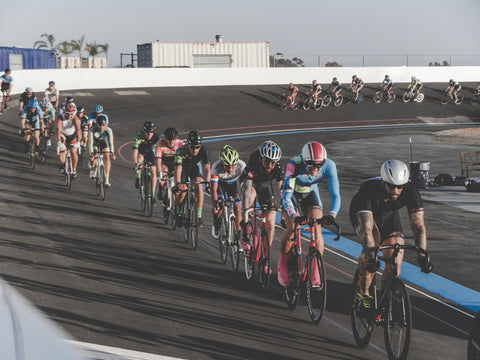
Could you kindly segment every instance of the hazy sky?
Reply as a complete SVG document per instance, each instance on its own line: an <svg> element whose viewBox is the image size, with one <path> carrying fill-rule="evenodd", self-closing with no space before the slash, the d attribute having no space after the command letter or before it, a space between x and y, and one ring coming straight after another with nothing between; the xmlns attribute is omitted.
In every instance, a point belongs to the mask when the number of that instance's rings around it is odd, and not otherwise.
<svg viewBox="0 0 480 360"><path fill-rule="evenodd" d="M58 42L80 38L84 34L87 42L109 43L109 66L120 65L120 53L136 52L136 45L158 40L164 42L213 42L216 34L222 34L225 42L270 42L270 54L281 53L289 57L314 58L318 55L399 55L480 55L480 0L306 0L302 1L270 0L244 0L240 1L188 0L173 1L151 0L85 0L70 2L55 0L44 2L27 0L23 1L8 1L0 25L2 35L1 46L32 47L42 33L53 34Z"/></svg>

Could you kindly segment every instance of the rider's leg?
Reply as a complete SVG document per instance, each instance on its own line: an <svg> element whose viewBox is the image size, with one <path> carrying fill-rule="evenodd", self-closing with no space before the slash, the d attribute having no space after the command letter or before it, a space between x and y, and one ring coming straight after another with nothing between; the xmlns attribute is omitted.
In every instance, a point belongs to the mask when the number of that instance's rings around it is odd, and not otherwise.
<svg viewBox="0 0 480 360"><path fill-rule="evenodd" d="M204 197L203 190L203 184L198 184L196 185L195 186L195 197L197 205L197 217L200 218L202 217L203 201ZM199 182L203 181L203 177L196 177L194 181Z"/></svg>
<svg viewBox="0 0 480 360"><path fill-rule="evenodd" d="M404 243L404 238L401 236L392 236L382 242L382 245L392 245L396 244L403 245ZM385 269L382 276L382 288L386 287L385 286L386 280L391 272L391 264L385 263ZM397 257L397 274L400 275L401 265L403 260L404 254L403 250L400 250ZM390 258L393 254L393 250L385 250L381 252L386 258Z"/></svg>
<svg viewBox="0 0 480 360"><path fill-rule="evenodd" d="M105 174L105 183L110 184L109 179L110 179L111 161L111 155L109 151L107 152L103 152L102 154L104 166Z"/></svg>
<svg viewBox="0 0 480 360"><path fill-rule="evenodd" d="M70 150L72 162L72 169L75 174L76 172L76 171L78 163L78 146L74 146L79 144L77 143L75 144L70 144Z"/></svg>

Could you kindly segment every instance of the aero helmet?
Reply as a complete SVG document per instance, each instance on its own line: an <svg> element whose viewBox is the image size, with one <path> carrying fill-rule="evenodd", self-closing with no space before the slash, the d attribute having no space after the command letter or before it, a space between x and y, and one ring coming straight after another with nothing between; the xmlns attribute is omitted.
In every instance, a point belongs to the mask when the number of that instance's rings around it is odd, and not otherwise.
<svg viewBox="0 0 480 360"><path fill-rule="evenodd" d="M178 137L178 132L176 128L170 127L165 130L164 134L167 140L171 140L170 141Z"/></svg>
<svg viewBox="0 0 480 360"><path fill-rule="evenodd" d="M143 130L148 132L152 132L156 130L156 126L152 121L148 120L144 122L143 129Z"/></svg>
<svg viewBox="0 0 480 360"><path fill-rule="evenodd" d="M96 119L96 124L99 126L106 124L107 124L107 120L106 116L102 115L99 115Z"/></svg>
<svg viewBox="0 0 480 360"><path fill-rule="evenodd" d="M42 102L42 107L45 108L49 108L51 105L51 103L49 99L47 98L43 98L41 104Z"/></svg>
<svg viewBox="0 0 480 360"><path fill-rule="evenodd" d="M302 150L302 154L303 160L306 165L323 165L327 157L327 152L323 145L318 142L314 141L310 141L303 146Z"/></svg>
<svg viewBox="0 0 480 360"><path fill-rule="evenodd" d="M382 166L380 171L382 180L388 183L395 185L403 185L407 183L409 179L409 171L407 166L404 162L397 160L387 160Z"/></svg>
<svg viewBox="0 0 480 360"><path fill-rule="evenodd" d="M76 106L72 103L67 103L67 105L65 107L65 112L68 113L76 113Z"/></svg>
<svg viewBox="0 0 480 360"><path fill-rule="evenodd" d="M38 101L35 99L30 99L28 103L28 106L31 108L37 108L38 106Z"/></svg>
<svg viewBox="0 0 480 360"><path fill-rule="evenodd" d="M278 161L281 159L282 153L281 149L280 148L275 142L271 141L267 141L260 145L260 155L264 158L274 161Z"/></svg>
<svg viewBox="0 0 480 360"><path fill-rule="evenodd" d="M202 137L197 131L191 130L187 137L187 141L189 145L200 145L202 142Z"/></svg>
<svg viewBox="0 0 480 360"><path fill-rule="evenodd" d="M100 105L95 105L93 108L93 112L98 113L102 113L103 111L103 107Z"/></svg>
<svg viewBox="0 0 480 360"><path fill-rule="evenodd" d="M229 145L225 145L222 149L220 153L220 161L222 165L229 166L235 165L238 163L239 157L238 151Z"/></svg>

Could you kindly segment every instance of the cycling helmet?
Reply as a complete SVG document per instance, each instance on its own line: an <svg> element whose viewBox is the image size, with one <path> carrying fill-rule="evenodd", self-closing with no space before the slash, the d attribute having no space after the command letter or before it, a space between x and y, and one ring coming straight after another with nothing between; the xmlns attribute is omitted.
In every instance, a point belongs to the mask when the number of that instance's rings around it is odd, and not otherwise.
<svg viewBox="0 0 480 360"><path fill-rule="evenodd" d="M98 113L102 113L103 111L103 107L100 105L95 105L93 108L93 112Z"/></svg>
<svg viewBox="0 0 480 360"><path fill-rule="evenodd" d="M49 99L48 98L44 98L43 100L42 98L42 108L49 108L51 105L51 103Z"/></svg>
<svg viewBox="0 0 480 360"><path fill-rule="evenodd" d="M147 132L152 132L156 130L156 126L152 121L148 120L144 122L143 129L143 130Z"/></svg>
<svg viewBox="0 0 480 360"><path fill-rule="evenodd" d="M171 140L170 141L178 137L178 132L176 128L170 127L165 130L164 134L167 140Z"/></svg>
<svg viewBox="0 0 480 360"><path fill-rule="evenodd" d="M49 85L55 85L55 82L53 81L49 81Z"/></svg>
<svg viewBox="0 0 480 360"><path fill-rule="evenodd" d="M414 77L413 75L411 78L412 81L415 81L416 79L415 75Z"/></svg>
<svg viewBox="0 0 480 360"><path fill-rule="evenodd" d="M238 163L239 157L238 151L229 145L225 145L222 149L220 153L220 161L222 165L229 166L235 165Z"/></svg>
<svg viewBox="0 0 480 360"><path fill-rule="evenodd" d="M37 108L38 106L38 101L35 99L30 99L28 103L28 106L31 108Z"/></svg>
<svg viewBox="0 0 480 360"><path fill-rule="evenodd" d="M72 103L67 103L67 105L65 107L65 112L68 113L76 113L76 106Z"/></svg>
<svg viewBox="0 0 480 360"><path fill-rule="evenodd" d="M78 106L77 109L77 113L83 113L85 110L83 106Z"/></svg>
<svg viewBox="0 0 480 360"><path fill-rule="evenodd" d="M334 76L333 81L337 81L337 78L335 77Z"/></svg>
<svg viewBox="0 0 480 360"><path fill-rule="evenodd" d="M454 80L452 79L450 79L449 82L450 84L454 84Z"/></svg>
<svg viewBox="0 0 480 360"><path fill-rule="evenodd" d="M382 166L380 171L382 180L388 183L395 185L403 185L407 183L409 179L409 171L407 166L404 162L397 160L387 160Z"/></svg>
<svg viewBox="0 0 480 360"><path fill-rule="evenodd" d="M389 78L389 75L387 74L386 73L385 78Z"/></svg>
<svg viewBox="0 0 480 360"><path fill-rule="evenodd" d="M73 102L73 97L71 96L67 96L66 98L66 102L69 103L69 102Z"/></svg>
<svg viewBox="0 0 480 360"><path fill-rule="evenodd" d="M96 119L96 124L99 126L106 124L107 124L107 120L106 116L102 115L99 115Z"/></svg>
<svg viewBox="0 0 480 360"><path fill-rule="evenodd" d="M353 75L352 78L352 79L356 79L357 77L357 75Z"/></svg>
<svg viewBox="0 0 480 360"><path fill-rule="evenodd" d="M282 153L281 149L280 148L275 142L271 141L267 141L260 145L260 154L263 158L274 161L278 161L281 159Z"/></svg>
<svg viewBox="0 0 480 360"><path fill-rule="evenodd" d="M293 82L292 84L291 82L289 85L289 88L293 88L294 86Z"/></svg>
<svg viewBox="0 0 480 360"><path fill-rule="evenodd" d="M31 87L27 87L25 90L25 92L29 93L33 93L33 89Z"/></svg>
<svg viewBox="0 0 480 360"><path fill-rule="evenodd" d="M323 165L327 157L327 152L323 145L318 142L314 141L310 141L303 146L302 150L302 154L303 160L306 165Z"/></svg>
<svg viewBox="0 0 480 360"><path fill-rule="evenodd" d="M200 145L202 142L202 137L197 131L191 130L187 137L187 141L189 145Z"/></svg>

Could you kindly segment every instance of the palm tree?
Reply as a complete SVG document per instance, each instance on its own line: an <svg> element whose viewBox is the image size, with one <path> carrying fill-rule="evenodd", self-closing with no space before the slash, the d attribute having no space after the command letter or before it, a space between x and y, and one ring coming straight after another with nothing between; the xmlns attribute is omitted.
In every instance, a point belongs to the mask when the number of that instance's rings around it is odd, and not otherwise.
<svg viewBox="0 0 480 360"><path fill-rule="evenodd" d="M51 34L47 34L45 33L40 36L41 38L45 38L45 40L40 40L35 42L32 48L41 49L43 48L51 50L56 50L57 46L54 45L55 41L55 37Z"/></svg>
<svg viewBox="0 0 480 360"><path fill-rule="evenodd" d="M67 56L71 54L74 50L73 46L70 42L66 41L64 41L62 42L56 46L57 51L63 55Z"/></svg>
<svg viewBox="0 0 480 360"><path fill-rule="evenodd" d="M71 40L71 44L73 51L78 51L80 59L82 56L82 51L83 51L85 35L84 35L78 40Z"/></svg>
<svg viewBox="0 0 480 360"><path fill-rule="evenodd" d="M90 42L92 43L87 43L85 47L85 51L87 51L89 56L94 58L98 55L99 55L101 51L100 47L102 46L100 45L99 45L95 42Z"/></svg>

